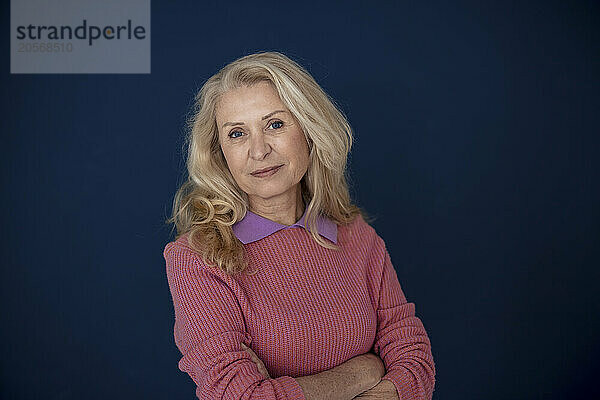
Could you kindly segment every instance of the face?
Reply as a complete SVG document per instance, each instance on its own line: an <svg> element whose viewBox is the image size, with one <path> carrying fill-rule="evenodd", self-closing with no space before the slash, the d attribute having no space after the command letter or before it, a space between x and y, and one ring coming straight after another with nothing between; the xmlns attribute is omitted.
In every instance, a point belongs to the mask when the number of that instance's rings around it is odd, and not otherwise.
<svg viewBox="0 0 600 400"><path fill-rule="evenodd" d="M233 89L222 95L216 109L216 120L219 132L219 141L229 169L238 185L248 196L250 204L278 204L296 200L300 189L300 181L308 169L309 153L307 141L298 123L280 99L276 90L269 82L261 82L252 86ZM263 174L255 172L273 167L279 167Z"/></svg>

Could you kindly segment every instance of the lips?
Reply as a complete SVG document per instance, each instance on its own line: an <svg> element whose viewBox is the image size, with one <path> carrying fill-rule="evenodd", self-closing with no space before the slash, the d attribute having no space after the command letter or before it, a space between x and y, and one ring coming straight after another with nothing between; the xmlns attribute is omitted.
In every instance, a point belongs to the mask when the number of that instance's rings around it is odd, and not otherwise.
<svg viewBox="0 0 600 400"><path fill-rule="evenodd" d="M254 175L259 174L273 170L282 166L283 165L278 165L270 167L269 167L262 169L253 171L251 174Z"/></svg>

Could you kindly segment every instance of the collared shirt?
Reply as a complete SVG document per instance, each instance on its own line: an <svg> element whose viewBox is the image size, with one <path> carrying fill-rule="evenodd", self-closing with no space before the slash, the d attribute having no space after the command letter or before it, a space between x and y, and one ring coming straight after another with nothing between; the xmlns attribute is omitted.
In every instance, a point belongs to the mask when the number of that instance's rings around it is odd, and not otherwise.
<svg viewBox="0 0 600 400"><path fill-rule="evenodd" d="M295 227L299 227L304 229L304 222L307 210L306 208L300 220L289 226L275 222L252 212L248 210L245 217L232 226L233 231L236 236L244 245L261 239L283 229L287 229ZM319 234L337 244L337 224L329 218L319 215L317 218L317 229Z"/></svg>

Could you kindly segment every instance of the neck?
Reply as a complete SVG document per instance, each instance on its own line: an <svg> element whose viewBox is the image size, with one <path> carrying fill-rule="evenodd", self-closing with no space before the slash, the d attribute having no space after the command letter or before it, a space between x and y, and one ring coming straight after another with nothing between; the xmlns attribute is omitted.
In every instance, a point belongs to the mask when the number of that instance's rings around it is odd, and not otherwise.
<svg viewBox="0 0 600 400"><path fill-rule="evenodd" d="M285 225L291 225L298 221L303 215L305 207L302 197L300 186L299 183L288 195L274 200L270 199L267 200L259 198L249 198L249 210L254 213L275 222Z"/></svg>

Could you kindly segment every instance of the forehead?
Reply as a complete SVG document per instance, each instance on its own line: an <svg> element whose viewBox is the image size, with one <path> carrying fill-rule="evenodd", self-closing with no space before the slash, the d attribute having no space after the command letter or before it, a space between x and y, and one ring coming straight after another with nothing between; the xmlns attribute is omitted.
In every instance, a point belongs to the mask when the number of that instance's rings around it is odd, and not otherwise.
<svg viewBox="0 0 600 400"><path fill-rule="evenodd" d="M266 114L278 108L287 110L280 98L277 92L270 82L260 82L251 86L245 86L229 90L221 95L216 107L216 118L220 127L223 122L242 122L245 120L259 119Z"/></svg>

